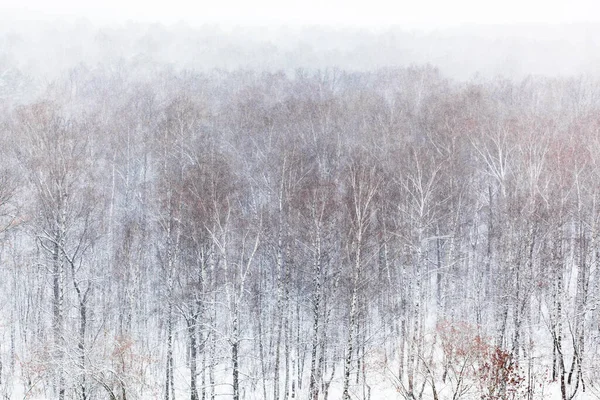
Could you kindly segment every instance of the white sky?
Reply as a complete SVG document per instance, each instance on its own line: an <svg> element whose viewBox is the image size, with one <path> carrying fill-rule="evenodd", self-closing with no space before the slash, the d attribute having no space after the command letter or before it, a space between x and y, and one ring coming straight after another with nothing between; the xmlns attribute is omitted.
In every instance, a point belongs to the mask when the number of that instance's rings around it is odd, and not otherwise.
<svg viewBox="0 0 600 400"><path fill-rule="evenodd" d="M515 23L545 23L600 22L600 0L442 0L245 0L94 0L0 0L0 12L5 18L44 19L85 17L94 22L120 22L131 20L146 22L162 22L167 24L185 21L192 25L211 23L259 25L285 25L316 24L372 27L399 24L407 27L426 28L446 27L466 23L494 24Z"/></svg>

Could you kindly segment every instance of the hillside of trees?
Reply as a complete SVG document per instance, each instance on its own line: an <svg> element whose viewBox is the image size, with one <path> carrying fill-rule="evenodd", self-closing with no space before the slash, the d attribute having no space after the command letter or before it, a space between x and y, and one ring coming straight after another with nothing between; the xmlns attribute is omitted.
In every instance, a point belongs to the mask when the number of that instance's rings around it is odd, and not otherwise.
<svg viewBox="0 0 600 400"><path fill-rule="evenodd" d="M132 60L70 68L44 84L8 68L0 78L0 307L0 396L4 399L325 400L600 399L600 80L587 76L455 81L430 65L352 70L336 68L265 71L246 69L187 69Z"/></svg>

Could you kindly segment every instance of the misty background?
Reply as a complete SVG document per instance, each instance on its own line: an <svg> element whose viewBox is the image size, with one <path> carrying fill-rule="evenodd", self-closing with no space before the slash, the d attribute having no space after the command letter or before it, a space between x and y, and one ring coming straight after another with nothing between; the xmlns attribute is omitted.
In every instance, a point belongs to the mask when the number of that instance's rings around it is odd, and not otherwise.
<svg viewBox="0 0 600 400"><path fill-rule="evenodd" d="M169 24L128 21L108 24L96 23L84 18L71 19L25 20L5 20L0 26L0 98L19 98L33 95L59 77L83 71L115 70L119 69L137 71L133 76L140 80L152 70L167 68L176 71L189 70L199 72L218 69L231 71L241 69L293 72L299 69L342 69L350 71L365 71L388 67L400 67L429 64L439 69L442 75L456 81L472 81L495 79L521 80L530 76L560 78L577 76L598 77L600 56L600 23L544 24L540 23L502 24L464 24L433 29L392 26L382 27L294 25L252 26L213 24L194 25L183 22Z"/></svg>

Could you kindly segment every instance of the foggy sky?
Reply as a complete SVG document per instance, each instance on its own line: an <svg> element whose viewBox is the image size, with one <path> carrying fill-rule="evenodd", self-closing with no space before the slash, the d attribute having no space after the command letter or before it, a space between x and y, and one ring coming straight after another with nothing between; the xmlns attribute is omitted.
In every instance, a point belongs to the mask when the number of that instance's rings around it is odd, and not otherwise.
<svg viewBox="0 0 600 400"><path fill-rule="evenodd" d="M468 0L422 0L418 1L392 0L256 0L252 1L234 0L205 1L173 0L167 1L105 0L101 2L76 0L0 0L0 11L4 19L71 19L85 18L98 23L123 22L129 20L144 22L158 22L169 24L183 21L192 25L208 23L255 25L293 25L312 24L338 26L355 26L375 28L397 25L409 28L430 29L441 28L469 23L486 24L600 22L600 5L595 0L516 0L494 1Z"/></svg>
<svg viewBox="0 0 600 400"><path fill-rule="evenodd" d="M600 6L589 0L560 1L556 0L507 0L503 2L425 0L418 1L390 0L255 0L250 2L238 0L183 0L157 1L107 0L100 2L69 0L0 0L0 74L13 70L37 82L51 81L80 65L93 67L123 61L139 65L139 60L197 71L219 68L231 70L242 68L273 71L280 70L292 71L298 68L339 68L365 71L385 67L431 64L452 79L466 80L500 76L517 80L534 74L548 77L588 75L600 77Z"/></svg>

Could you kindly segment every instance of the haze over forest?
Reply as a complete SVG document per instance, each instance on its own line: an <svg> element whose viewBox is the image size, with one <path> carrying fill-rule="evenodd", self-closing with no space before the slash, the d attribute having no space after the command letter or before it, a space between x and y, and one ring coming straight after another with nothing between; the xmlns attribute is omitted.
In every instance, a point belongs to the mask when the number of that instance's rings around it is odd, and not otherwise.
<svg viewBox="0 0 600 400"><path fill-rule="evenodd" d="M0 391L1 399L328 400L599 399L600 387L600 23L464 25L435 29L408 29L400 27L268 26L128 22L99 25L84 19L35 21L6 18L0 27Z"/></svg>
<svg viewBox="0 0 600 400"><path fill-rule="evenodd" d="M367 71L379 68L431 64L447 77L456 80L486 79L498 77L520 80L532 74L558 78L583 74L597 77L600 54L600 24L586 23L551 25L538 24L494 25L469 24L433 30L403 29L397 26L377 29L339 28L328 26L235 26L225 27L214 24L194 27L183 22L169 25L130 22L96 25L84 19L59 23L48 21L4 21L0 27L2 56L0 67L4 71L15 68L31 79L46 83L76 67L99 68L116 68L118 64L142 67L171 67L178 71L185 70L206 71L216 68L230 70L245 69L292 72L299 68L317 69L334 68L355 71Z"/></svg>

